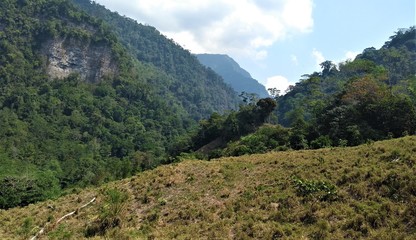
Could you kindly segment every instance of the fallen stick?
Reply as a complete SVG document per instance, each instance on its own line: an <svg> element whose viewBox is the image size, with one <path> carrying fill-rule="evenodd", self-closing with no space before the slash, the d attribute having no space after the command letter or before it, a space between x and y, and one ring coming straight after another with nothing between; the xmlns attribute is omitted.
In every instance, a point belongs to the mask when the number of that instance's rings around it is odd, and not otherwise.
<svg viewBox="0 0 416 240"><path fill-rule="evenodd" d="M78 209L67 214L58 219L54 225L52 226L56 226L57 225L66 218L75 214L80 210L86 207L92 203L96 200L96 197L95 197L87 203L83 205L79 208ZM40 229L40 231L38 231L36 235L31 238L30 239L30 240L34 240L45 232L45 229L48 224L49 223L46 223L43 228Z"/></svg>

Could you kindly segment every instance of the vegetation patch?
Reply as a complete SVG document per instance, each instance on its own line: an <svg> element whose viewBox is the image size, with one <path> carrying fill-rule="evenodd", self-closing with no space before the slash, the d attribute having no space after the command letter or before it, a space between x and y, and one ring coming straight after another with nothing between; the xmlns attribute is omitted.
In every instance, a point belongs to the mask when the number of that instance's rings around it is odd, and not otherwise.
<svg viewBox="0 0 416 240"><path fill-rule="evenodd" d="M337 196L337 193L336 186L327 182L323 181L305 180L301 179L297 177L293 177L293 183L297 191L297 194L305 198L306 199L315 199L321 201L332 201L336 200Z"/></svg>

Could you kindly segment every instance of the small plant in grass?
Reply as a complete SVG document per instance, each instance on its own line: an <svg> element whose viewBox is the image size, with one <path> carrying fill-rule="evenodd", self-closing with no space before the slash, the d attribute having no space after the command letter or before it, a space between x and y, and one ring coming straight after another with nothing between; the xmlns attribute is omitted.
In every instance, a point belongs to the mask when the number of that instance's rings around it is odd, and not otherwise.
<svg viewBox="0 0 416 240"><path fill-rule="evenodd" d="M167 200L163 198L159 198L158 201L160 206L163 206L167 204Z"/></svg>
<svg viewBox="0 0 416 240"><path fill-rule="evenodd" d="M33 228L33 219L29 217L28 217L24 219L23 224L22 224L20 229L19 232L20 235L29 236L29 235L31 232Z"/></svg>
<svg viewBox="0 0 416 240"><path fill-rule="evenodd" d="M100 214L99 218L92 226L88 227L86 232L86 236L89 237L97 235L104 235L108 230L116 227L120 227L122 223L122 219L125 211L128 198L128 194L126 192L115 189L108 189L105 193L104 201Z"/></svg>
<svg viewBox="0 0 416 240"><path fill-rule="evenodd" d="M71 239L73 234L74 233L72 233L66 229L68 227L65 225L59 225L56 229L48 234L48 238L51 239Z"/></svg>
<svg viewBox="0 0 416 240"><path fill-rule="evenodd" d="M321 240L324 239L328 239L329 235L329 232L330 228L328 222L327 222L324 220L320 220L316 223L315 227L316 225L317 230L312 233L311 236L312 239L317 239Z"/></svg>
<svg viewBox="0 0 416 240"><path fill-rule="evenodd" d="M317 158L318 161L320 165L323 165L325 161L325 159L321 156Z"/></svg>
<svg viewBox="0 0 416 240"><path fill-rule="evenodd" d="M337 196L337 191L336 186L330 183L324 181L304 180L300 178L296 177L293 177L293 182L297 191L298 196L302 196L307 199L313 199L315 198L320 201L331 201L336 200Z"/></svg>

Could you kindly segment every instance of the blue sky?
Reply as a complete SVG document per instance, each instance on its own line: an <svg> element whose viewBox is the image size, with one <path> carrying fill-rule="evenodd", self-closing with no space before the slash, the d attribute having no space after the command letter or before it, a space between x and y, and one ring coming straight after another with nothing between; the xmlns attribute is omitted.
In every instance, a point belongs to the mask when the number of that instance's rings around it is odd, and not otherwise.
<svg viewBox="0 0 416 240"><path fill-rule="evenodd" d="M116 1L108 0L95 0L99 3L114 11L135 19L139 22L154 26L168 37L173 39L187 49L194 53L218 53L227 54L232 57L257 80L268 87L276 87L284 91L289 84L293 84L299 80L303 74L308 74L319 70L319 63L325 60L330 60L336 63L355 56L367 47L374 47L379 48L400 28L407 28L415 24L415 0L253 0L120 0Z"/></svg>

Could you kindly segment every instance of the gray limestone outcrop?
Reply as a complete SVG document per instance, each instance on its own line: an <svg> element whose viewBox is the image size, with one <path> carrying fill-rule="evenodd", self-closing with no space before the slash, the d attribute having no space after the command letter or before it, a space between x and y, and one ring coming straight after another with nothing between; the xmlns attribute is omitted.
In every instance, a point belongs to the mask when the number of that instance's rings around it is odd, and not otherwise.
<svg viewBox="0 0 416 240"><path fill-rule="evenodd" d="M95 83L99 82L104 76L113 76L117 74L118 68L113 56L110 47L103 44L94 44L76 39L68 38L55 38L42 44L41 54L46 57L46 71L49 77L61 79L67 77L71 74L78 74L84 80L88 82Z"/></svg>

